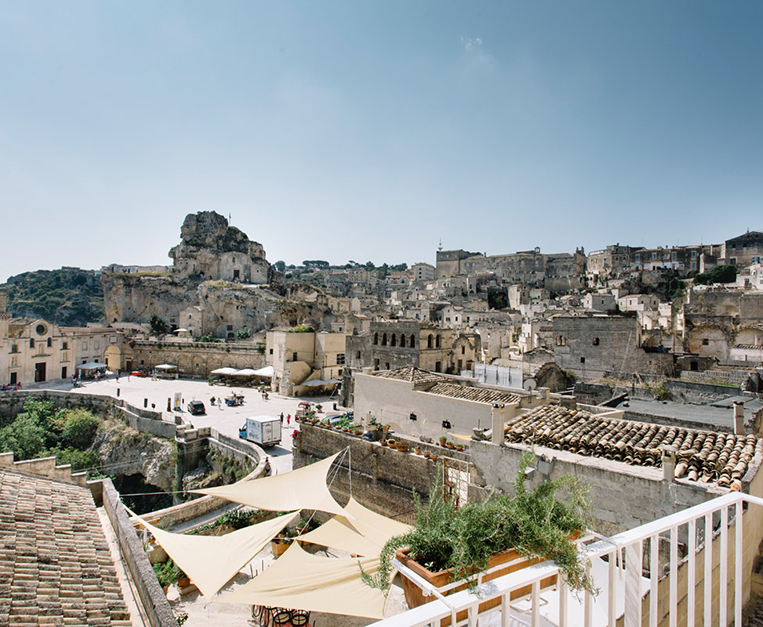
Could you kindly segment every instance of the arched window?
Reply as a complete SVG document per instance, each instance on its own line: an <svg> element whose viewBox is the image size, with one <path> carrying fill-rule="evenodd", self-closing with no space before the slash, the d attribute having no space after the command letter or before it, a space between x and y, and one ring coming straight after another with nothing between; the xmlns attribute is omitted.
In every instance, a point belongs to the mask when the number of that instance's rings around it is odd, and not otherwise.
<svg viewBox="0 0 763 627"><path fill-rule="evenodd" d="M435 340L435 346L436 348L440 348L441 346L441 337L438 333Z"/></svg>
<svg viewBox="0 0 763 627"><path fill-rule="evenodd" d="M382 339L381 344L382 346L386 346L387 344L387 334L385 333L382 334Z"/></svg>
<svg viewBox="0 0 763 627"><path fill-rule="evenodd" d="M390 346L394 347L397 346L397 341L396 334L393 333L391 336L390 341Z"/></svg>
<svg viewBox="0 0 763 627"><path fill-rule="evenodd" d="M35 342L34 338L31 338L29 344L30 348L34 348L35 346Z"/></svg>
<svg viewBox="0 0 763 627"><path fill-rule="evenodd" d="M404 334L401 334L400 339L400 347L405 347L406 345L406 338Z"/></svg>
<svg viewBox="0 0 763 627"><path fill-rule="evenodd" d="M378 333L374 333L373 338L373 343L374 345L378 345Z"/></svg>
<svg viewBox="0 0 763 627"><path fill-rule="evenodd" d="M427 348L430 348L430 350L433 346L433 335L431 334L428 335L427 344Z"/></svg>
<svg viewBox="0 0 763 627"><path fill-rule="evenodd" d="M413 334L410 335L410 340L409 345L411 348L415 348L416 346L416 342L415 335Z"/></svg>
<svg viewBox="0 0 763 627"><path fill-rule="evenodd" d="M47 338L47 347L52 347L52 340L51 338Z"/></svg>

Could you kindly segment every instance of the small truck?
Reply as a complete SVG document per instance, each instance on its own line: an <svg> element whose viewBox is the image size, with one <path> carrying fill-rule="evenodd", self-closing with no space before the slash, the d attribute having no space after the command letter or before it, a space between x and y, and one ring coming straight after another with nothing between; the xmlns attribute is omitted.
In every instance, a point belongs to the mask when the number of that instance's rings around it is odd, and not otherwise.
<svg viewBox="0 0 763 627"><path fill-rule="evenodd" d="M239 437L264 447L269 447L280 443L282 436L281 423L280 418L267 416L247 417L246 422L239 430Z"/></svg>

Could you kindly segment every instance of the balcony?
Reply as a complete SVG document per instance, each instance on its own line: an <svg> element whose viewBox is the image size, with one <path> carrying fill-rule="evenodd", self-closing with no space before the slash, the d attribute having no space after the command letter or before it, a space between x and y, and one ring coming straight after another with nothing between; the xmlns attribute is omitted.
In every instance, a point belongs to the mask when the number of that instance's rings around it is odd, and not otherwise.
<svg viewBox="0 0 763 627"><path fill-rule="evenodd" d="M444 596L401 564L394 561L395 568L416 582L433 601L372 624L378 627L409 627L451 625L517 627L521 626L544 627L602 626L619 627L672 627L700 625L742 625L742 609L750 598L753 564L763 532L763 499L734 492L609 538L593 535L579 541L579 549L588 562L589 572L600 592L596 597L584 592L577 598L569 592L560 577L558 586L541 589L541 582L558 573L560 568L548 561L479 584L475 589ZM492 599L499 599L501 603L491 610L478 614L478 606ZM512 592L529 586L531 593L519 599ZM457 621L458 613L468 618Z"/></svg>

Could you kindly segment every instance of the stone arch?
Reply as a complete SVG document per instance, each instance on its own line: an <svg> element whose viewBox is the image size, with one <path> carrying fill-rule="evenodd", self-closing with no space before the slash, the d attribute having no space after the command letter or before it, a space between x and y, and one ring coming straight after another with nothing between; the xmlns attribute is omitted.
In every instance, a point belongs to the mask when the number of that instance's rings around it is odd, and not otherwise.
<svg viewBox="0 0 763 627"><path fill-rule="evenodd" d="M392 333L390 339L390 346L394 347L397 346L397 338L395 333Z"/></svg>
<svg viewBox="0 0 763 627"><path fill-rule="evenodd" d="M438 333L435 338L435 347L439 349L440 347L441 349L441 335Z"/></svg>
<svg viewBox="0 0 763 627"><path fill-rule="evenodd" d="M373 335L373 343L374 345L378 345L379 338L378 337L378 332L375 332Z"/></svg>
<svg viewBox="0 0 763 627"><path fill-rule="evenodd" d="M104 352L104 360L107 365L108 370L113 371L123 368L122 354L121 347L114 345L109 345Z"/></svg>
<svg viewBox="0 0 763 627"><path fill-rule="evenodd" d="M406 346L406 335L401 333L400 338L400 346L401 348Z"/></svg>
<svg viewBox="0 0 763 627"><path fill-rule="evenodd" d="M178 358L178 362L177 364L179 372L186 374L195 374L195 371L193 367L193 359L191 355L184 354Z"/></svg>
<svg viewBox="0 0 763 627"><path fill-rule="evenodd" d="M386 332L382 334L381 344L382 346L386 346L387 344L387 336Z"/></svg>
<svg viewBox="0 0 763 627"><path fill-rule="evenodd" d="M432 334L429 334L427 338L427 348L429 348L429 349L433 348L434 338Z"/></svg>
<svg viewBox="0 0 763 627"><path fill-rule="evenodd" d="M411 334L410 337L409 347L414 348L416 347L416 339L415 334Z"/></svg>

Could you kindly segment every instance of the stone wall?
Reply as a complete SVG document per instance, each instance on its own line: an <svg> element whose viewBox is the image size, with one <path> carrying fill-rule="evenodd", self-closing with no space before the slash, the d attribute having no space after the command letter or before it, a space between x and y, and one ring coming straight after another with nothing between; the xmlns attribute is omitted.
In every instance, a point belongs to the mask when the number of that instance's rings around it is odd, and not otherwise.
<svg viewBox="0 0 763 627"><path fill-rule="evenodd" d="M118 540L121 555L125 561L131 575L151 627L177 627L177 622L164 593L160 586L146 553L127 513L120 500L119 495L109 479L103 479L102 484L102 495L103 505Z"/></svg>
<svg viewBox="0 0 763 627"><path fill-rule="evenodd" d="M638 467L600 458L579 456L571 453L535 446L535 453L555 459L550 478L555 479L569 472L579 478L583 483L591 485L590 495L595 519L594 529L606 535L611 535L646 523L711 499L728 491L714 486L699 487L681 479L670 482L663 481L662 469ZM513 481L517 472L521 456L529 448L512 444L499 447L489 442L471 442L472 463L486 485L491 485L509 493L513 492ZM762 460L756 460L752 471L754 475ZM534 482L541 481L537 471Z"/></svg>
<svg viewBox="0 0 763 627"><path fill-rule="evenodd" d="M339 451L349 448L341 463L343 470L339 471L330 486L332 494L342 504L346 504L351 493L361 504L377 512L390 517L409 514L413 511L413 490L426 498L438 470L439 465L419 455L400 452L343 432L302 423L294 455L294 469L299 468L317 460L323 459ZM411 441L412 445L420 445L422 449L441 455L447 450L442 447ZM447 451L447 457L464 461L468 461L468 454L455 451ZM407 439L393 433L394 439ZM351 479L346 469L352 467Z"/></svg>

